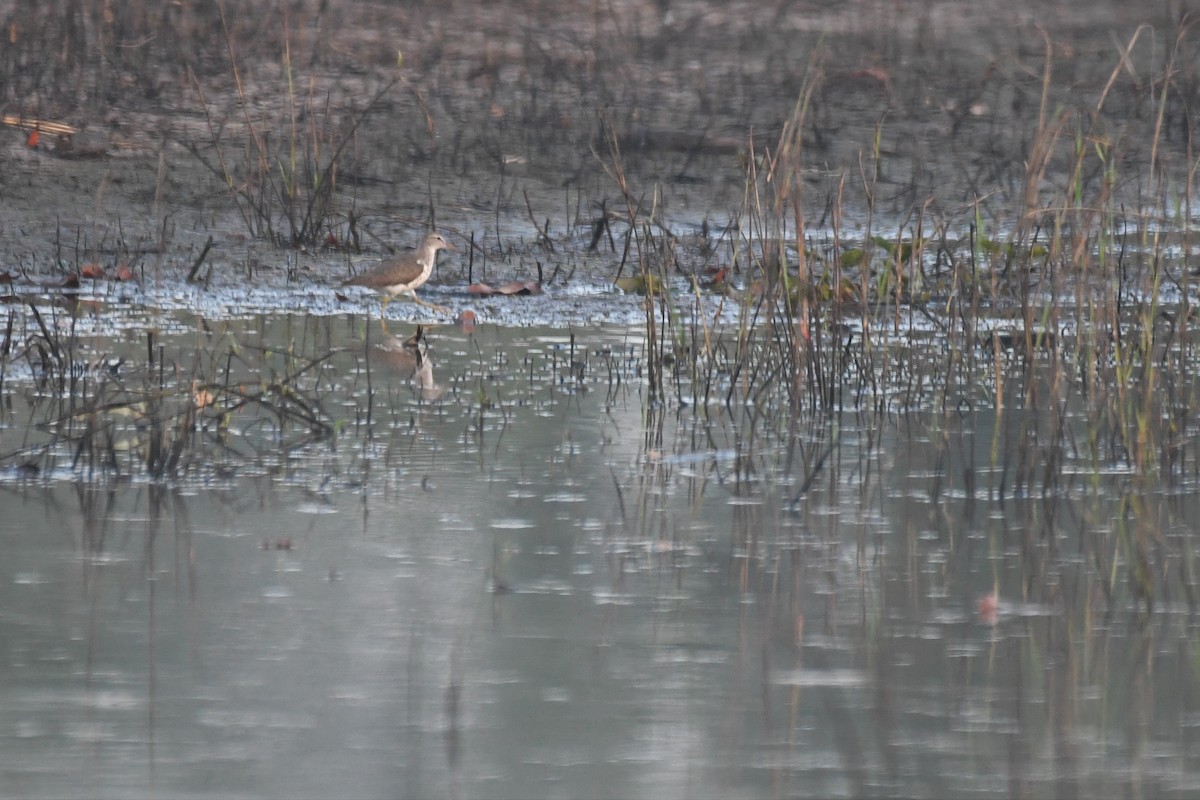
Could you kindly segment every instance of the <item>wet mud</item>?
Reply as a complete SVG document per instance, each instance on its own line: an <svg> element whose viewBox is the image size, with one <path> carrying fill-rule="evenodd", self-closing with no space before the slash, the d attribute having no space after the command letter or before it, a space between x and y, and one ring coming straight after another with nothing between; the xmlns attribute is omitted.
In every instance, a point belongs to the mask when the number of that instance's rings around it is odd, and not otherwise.
<svg viewBox="0 0 1200 800"><path fill-rule="evenodd" d="M998 226L1016 224L1040 198L1105 176L1072 173L1072 142L1103 137L1121 163L1112 166L1133 207L1150 179L1186 185L1195 53L1178 4L1040 3L707 3L661 2L470 4L295 3L265 13L254 3L164 9L11 5L1 14L11 35L0 87L8 121L52 120L81 130L64 138L11 123L0 130L0 269L23 294L54 297L58 280L97 264L108 276L127 266L138 288L102 291L157 306L203 307L209 291L226 311L338 311L334 287L362 266L414 244L433 225L457 241L461 253L443 257L426 291L505 324L613 321L613 278L636 269L639 259L670 257L683 277L709 269L746 267L743 250L761 233L750 172L766 176L789 122L803 105L800 174L767 177L796 184L781 208L801 206L809 237L873 230L903 236L922 214L964 236L976 217ZM468 283L540 279L549 291L532 301L466 296ZM1056 125L1074 131L1032 179L1027 170L1042 132ZM629 220L650 219L671 252L640 253L628 242ZM618 167L630 196L617 189Z"/></svg>

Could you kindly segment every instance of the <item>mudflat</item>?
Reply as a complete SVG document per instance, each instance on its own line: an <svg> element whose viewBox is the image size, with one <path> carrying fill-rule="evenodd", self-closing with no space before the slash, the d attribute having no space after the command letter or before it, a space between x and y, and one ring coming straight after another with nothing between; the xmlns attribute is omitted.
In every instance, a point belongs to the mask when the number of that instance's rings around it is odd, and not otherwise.
<svg viewBox="0 0 1200 800"><path fill-rule="evenodd" d="M1190 178L1191 105L1196 99L1194 34L1181 20L1182 4L983 2L538 2L504 4L300 2L266 10L258 3L144 5L120 2L82 9L10 4L2 14L7 43L0 79L7 125L0 143L0 269L17 276L57 275L90 263L139 267L174 280L188 274L211 236L211 261L243 274L295 265L321 279L344 278L346 253L385 254L435 224L468 239L502 263L504 254L535 252L550 263L587 250L605 213L630 211L614 177L617 166L640 209L688 231L748 223L756 185L788 186L780 208L799 203L808 226L829 226L837 214L857 221L884 216L893 232L920 214L967 223L977 214L998 225L1012 224L1074 186L1109 181L1136 206L1167 185L1182 195ZM771 174L772 157L787 145L801 170ZM1076 170L1078 149L1099 146L1107 156ZM47 123L70 125L80 133L59 138ZM612 258L584 269L612 270ZM35 120L48 125L32 142Z"/></svg>

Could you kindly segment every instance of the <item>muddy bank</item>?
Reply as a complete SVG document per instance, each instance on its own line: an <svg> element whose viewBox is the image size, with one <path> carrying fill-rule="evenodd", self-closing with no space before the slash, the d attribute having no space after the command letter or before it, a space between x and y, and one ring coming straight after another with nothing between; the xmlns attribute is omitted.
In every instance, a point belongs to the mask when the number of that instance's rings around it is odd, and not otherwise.
<svg viewBox="0 0 1200 800"><path fill-rule="evenodd" d="M458 239L465 254L443 260L434 285L549 275L604 284L623 265L647 256L622 246L631 210L615 179L618 165L640 217L654 216L655 234L678 241L674 254L685 272L736 260L734 241L791 221L790 202L754 194L750 166L766 176L786 122L805 104L798 148L806 223L820 236L837 220L848 229L908 230L918 213L965 228L976 215L1000 227L1073 186L1111 182L1136 208L1164 186L1186 186L1191 110L1196 99L1194 37L1178 30L1174 3L1135 10L1122 3L987 3L969 8L947 3L748 3L729 6L664 1L519 5L299 3L266 15L254 4L227 4L225 18L205 7L82 9L15 3L2 15L13 40L0 79L5 114L22 119L59 120L84 130L68 143L46 134L31 148L27 128L3 127L0 220L0 267L19 281L55 277L92 262L170 283L185 278L212 237L202 272L230 282L335 284L350 273L350 263L413 244L431 223ZM1079 174L1073 170L1076 143L1101 140L1112 156ZM1028 167L1049 130L1055 135L1041 170ZM755 201L785 212L782 222L762 223ZM616 232L598 225L608 215Z"/></svg>

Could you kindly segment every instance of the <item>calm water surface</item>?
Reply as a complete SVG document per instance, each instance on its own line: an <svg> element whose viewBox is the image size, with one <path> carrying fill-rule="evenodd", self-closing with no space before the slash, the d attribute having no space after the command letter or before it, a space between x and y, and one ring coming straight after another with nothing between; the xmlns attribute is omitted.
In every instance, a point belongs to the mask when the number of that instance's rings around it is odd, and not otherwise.
<svg viewBox="0 0 1200 800"><path fill-rule="evenodd" d="M996 419L981 410L962 417L953 431L930 431L918 412L869 422L849 410L840 420L836 451L794 511L788 504L820 447L801 429L794 448L741 407L647 408L637 331L614 329L562 330L431 330L433 381L414 387L411 368L370 349L379 328L358 318L310 322L266 318L218 327L245 352L258 344L336 351L313 394L337 423L338 437L284 449L295 433L234 415L216 461L178 482L75 480L68 469L31 478L9 471L0 490L0 794L11 797L1186 797L1200 793L1200 701L1196 623L1183 594L1140 614L1102 567L1121 554L1096 553L1088 538L1102 521L1084 494L1069 487L1057 505L1029 497L998 502L964 486L965 465L985 473ZM1185 492L1164 502L1162 544L1190 564L1195 501ZM28 436L28 404L19 388L0 435L6 453ZM167 361L186 362L198 339L163 339ZM143 353L144 337L89 346ZM998 615L980 614L980 597L999 589Z"/></svg>

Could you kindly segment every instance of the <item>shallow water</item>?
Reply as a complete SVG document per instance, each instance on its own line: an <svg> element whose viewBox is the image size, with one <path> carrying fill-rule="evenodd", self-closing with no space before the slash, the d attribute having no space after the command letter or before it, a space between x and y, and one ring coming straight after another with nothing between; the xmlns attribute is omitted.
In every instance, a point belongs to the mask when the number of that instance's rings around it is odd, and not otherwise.
<svg viewBox="0 0 1200 800"><path fill-rule="evenodd" d="M221 5L9 4L0 194L0 795L18 797L1191 797L1200 795L1200 661L1196 617L1197 449L1191 171L1190 28L1170 3L893 4L636 2L490 5L296 2L272 11L232 0ZM480 316L473 335L399 301L388 307L395 340L382 337L374 297L336 287L434 227L455 240L421 296ZM798 295L815 303L799 326L779 329L755 298L779 252L816 268ZM664 353L646 353L644 299L613 290L615 277L660 276ZM703 387L667 370L664 394L652 396L649 366L665 354L704 373ZM789 395L792 336L812 325L806 385ZM543 296L481 298L467 285L538 279ZM403 348L417 320L430 326L427 362ZM88 129L67 147L42 122ZM727 272L734 293L699 285ZM761 343L740 351L739 320ZM919 267L901 254L923 237Z"/></svg>
<svg viewBox="0 0 1200 800"><path fill-rule="evenodd" d="M0 776L5 794L27 797L360 797L1188 796L1200 789L1196 625L1182 594L1145 616L1111 583L1092 542L1105 501L1069 483L1058 498L989 499L985 486L969 491L956 476L972 458L986 477L987 453L941 445L942 434L913 430L920 415L879 420L843 413L835 460L792 507L818 436L799 433L800 457L787 458L787 436L754 434L749 411L735 405L685 409L646 404L639 331L616 327L574 330L438 327L428 332L434 381L413 384L413 364L398 364L373 347L381 333L373 319L265 317L212 324L204 340L218 354L232 341L250 363L254 348L336 353L312 394L335 419L336 437L306 440L290 426L233 418L222 443L180 481L153 481L135 473L82 480L65 456L43 473L5 472L0 567ZM1164 545L1186 555L1195 502L1184 493L1162 504ZM28 439L26 393L16 392L0 436L6 454ZM90 344L135 370L145 333L133 332ZM989 441L996 421L991 411L968 414L948 439ZM199 341L195 335L159 338L166 364L184 363ZM1000 596L994 616L979 603L994 587ZM390 332L407 337L413 326L393 320Z"/></svg>

